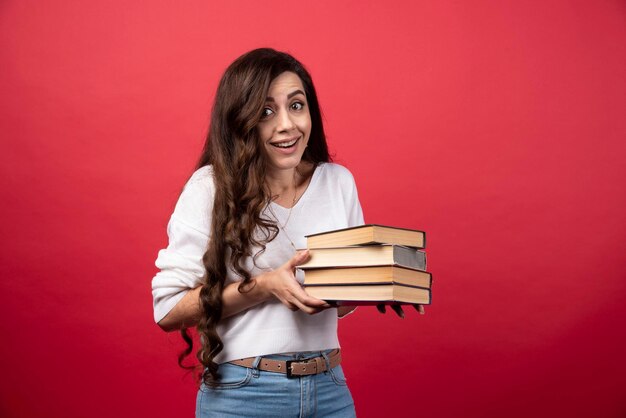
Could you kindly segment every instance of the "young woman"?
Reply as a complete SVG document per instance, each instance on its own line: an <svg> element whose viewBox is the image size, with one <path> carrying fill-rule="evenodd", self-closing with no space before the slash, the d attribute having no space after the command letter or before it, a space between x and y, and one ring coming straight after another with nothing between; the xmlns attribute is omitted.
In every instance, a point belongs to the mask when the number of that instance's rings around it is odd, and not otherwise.
<svg viewBox="0 0 626 418"><path fill-rule="evenodd" d="M196 171L186 184L168 225L169 246L159 252L156 264L160 270L152 281L155 320L166 332L196 326L202 343L197 355L204 368L203 383L197 395L197 417L230 416L354 416L354 406L342 371L337 332L337 317L349 312L344 308L336 309L321 300L308 296L295 267L309 259L308 251L296 251L306 247L305 235L364 224L353 176L343 167L330 162L317 96L310 75L302 65L290 55L270 49L256 49L240 57L228 67L219 84L212 113L209 134Z"/></svg>

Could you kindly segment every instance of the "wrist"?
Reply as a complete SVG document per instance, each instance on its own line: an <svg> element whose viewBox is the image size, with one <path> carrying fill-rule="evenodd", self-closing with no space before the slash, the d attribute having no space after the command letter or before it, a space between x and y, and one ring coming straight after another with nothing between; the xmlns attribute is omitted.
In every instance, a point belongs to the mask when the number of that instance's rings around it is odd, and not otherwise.
<svg viewBox="0 0 626 418"><path fill-rule="evenodd" d="M257 276L252 279L254 283L254 289L252 289L256 297L259 302L263 302L269 299L272 295L270 290L268 278L267 274L262 274Z"/></svg>

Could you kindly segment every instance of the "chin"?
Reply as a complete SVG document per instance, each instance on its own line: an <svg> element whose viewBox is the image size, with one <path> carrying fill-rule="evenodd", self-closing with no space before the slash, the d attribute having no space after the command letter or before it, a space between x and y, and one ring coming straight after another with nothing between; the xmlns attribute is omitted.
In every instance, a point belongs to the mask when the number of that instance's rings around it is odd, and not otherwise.
<svg viewBox="0 0 626 418"><path fill-rule="evenodd" d="M270 169L283 170L290 170L295 168L299 166L302 160L302 157L304 153L304 146L303 149L289 155L281 155L273 150L272 149L268 149L266 154L268 166Z"/></svg>

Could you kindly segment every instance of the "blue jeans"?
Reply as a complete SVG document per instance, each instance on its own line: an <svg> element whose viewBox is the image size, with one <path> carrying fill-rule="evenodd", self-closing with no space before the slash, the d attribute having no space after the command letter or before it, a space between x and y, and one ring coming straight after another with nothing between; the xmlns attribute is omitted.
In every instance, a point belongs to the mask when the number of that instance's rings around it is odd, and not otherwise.
<svg viewBox="0 0 626 418"><path fill-rule="evenodd" d="M340 365L328 371L315 375L288 378L285 374L262 371L224 363L219 366L219 371L222 377L219 387L215 388L202 385L198 391L196 405L196 418L227 417L355 417L354 404ZM291 355L272 355L263 357L281 360L296 360L321 356L321 351ZM322 353L328 354L330 350Z"/></svg>

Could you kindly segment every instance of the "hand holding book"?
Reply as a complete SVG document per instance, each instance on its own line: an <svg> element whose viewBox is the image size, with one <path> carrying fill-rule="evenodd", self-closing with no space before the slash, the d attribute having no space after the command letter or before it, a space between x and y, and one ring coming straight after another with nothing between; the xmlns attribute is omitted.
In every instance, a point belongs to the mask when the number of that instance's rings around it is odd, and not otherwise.
<svg viewBox="0 0 626 418"><path fill-rule="evenodd" d="M304 271L304 286L308 294L316 298L324 300L335 306L376 305L381 314L386 312L385 305L389 305L398 316L405 317L401 304L411 304L419 313L424 314L423 305L431 303L432 275L426 271L426 253L422 250L425 246L425 233L421 231L371 224L325 232L307 236L307 246L311 252L311 259L297 267Z"/></svg>
<svg viewBox="0 0 626 418"><path fill-rule="evenodd" d="M391 304L390 306L393 311L401 318L404 318L404 312L402 306L398 304ZM425 313L423 305L419 304L411 304L411 305L419 314L424 315ZM386 305L384 304L380 304L376 305L377 309L380 313L385 314L386 312Z"/></svg>
<svg viewBox="0 0 626 418"><path fill-rule="evenodd" d="M300 310L308 314L314 314L330 307L330 304L318 298L313 297L305 292L295 277L295 270L298 265L307 261L310 257L309 250L298 252L288 261L283 265L275 270L264 273L256 277L255 284L259 284L265 299L272 297L277 299L288 308L293 311Z"/></svg>

